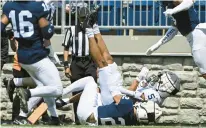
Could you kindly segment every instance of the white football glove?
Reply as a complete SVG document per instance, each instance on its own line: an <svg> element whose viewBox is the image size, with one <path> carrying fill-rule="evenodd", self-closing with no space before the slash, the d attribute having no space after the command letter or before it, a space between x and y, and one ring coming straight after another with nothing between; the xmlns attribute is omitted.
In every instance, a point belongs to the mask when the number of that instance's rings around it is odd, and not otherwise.
<svg viewBox="0 0 206 128"><path fill-rule="evenodd" d="M173 9L168 9L164 12L162 13L164 13L166 17L171 17L174 13Z"/></svg>
<svg viewBox="0 0 206 128"><path fill-rule="evenodd" d="M92 28L86 28L86 33L88 37L89 38L90 38L94 37L94 33Z"/></svg>
<svg viewBox="0 0 206 128"><path fill-rule="evenodd" d="M139 82L146 79L147 75L148 75L149 69L147 67L143 67L138 75L137 74L136 80Z"/></svg>
<svg viewBox="0 0 206 128"><path fill-rule="evenodd" d="M99 28L97 24L94 24L93 27L93 33L95 34L99 34L100 32Z"/></svg>
<svg viewBox="0 0 206 128"><path fill-rule="evenodd" d="M148 55L150 55L159 48L162 44L162 40L158 41L156 44L152 45L148 50L147 48L146 55L150 56Z"/></svg>

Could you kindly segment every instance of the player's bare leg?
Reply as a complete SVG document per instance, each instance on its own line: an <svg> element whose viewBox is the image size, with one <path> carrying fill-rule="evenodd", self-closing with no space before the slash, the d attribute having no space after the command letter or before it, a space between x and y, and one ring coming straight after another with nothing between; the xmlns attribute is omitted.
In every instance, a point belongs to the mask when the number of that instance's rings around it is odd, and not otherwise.
<svg viewBox="0 0 206 128"><path fill-rule="evenodd" d="M101 53L105 60L108 64L112 64L113 63L113 59L109 52L109 51L104 41L100 32L97 24L94 24L93 26L93 30L96 41L97 41L98 47L99 48Z"/></svg>
<svg viewBox="0 0 206 128"><path fill-rule="evenodd" d="M111 56L107 47L103 39L98 26L99 25L95 24L93 26L93 30L95 38L97 42L98 48L99 48L101 53L105 60L108 64L110 68L112 73L112 77L115 82L114 86L108 85L108 88L112 94L112 96L114 96L118 94L120 94L119 89L117 89L123 85L123 81L121 75L121 73L119 72L117 64L114 62L112 56ZM111 100L112 98L110 97L109 99ZM104 99L106 98L101 98ZM105 102L108 103L110 102ZM107 101L109 101L108 99Z"/></svg>
<svg viewBox="0 0 206 128"><path fill-rule="evenodd" d="M98 46L94 37L90 37L89 40L89 45L90 53L93 59L97 64L99 68L102 68L108 66L107 62L106 62L101 53L99 48L98 47Z"/></svg>
<svg viewBox="0 0 206 128"><path fill-rule="evenodd" d="M109 90L109 86L115 85L116 84L116 80L114 79L113 78L111 70L107 63L103 57L98 46L96 41L94 37L93 29L90 27L91 28L86 28L86 33L88 37L89 41L90 53L93 59L97 64L99 68L99 82L101 87L104 88L106 88L101 91L102 100L103 104L109 104L113 102L113 99L110 93L110 91L103 91L105 90Z"/></svg>

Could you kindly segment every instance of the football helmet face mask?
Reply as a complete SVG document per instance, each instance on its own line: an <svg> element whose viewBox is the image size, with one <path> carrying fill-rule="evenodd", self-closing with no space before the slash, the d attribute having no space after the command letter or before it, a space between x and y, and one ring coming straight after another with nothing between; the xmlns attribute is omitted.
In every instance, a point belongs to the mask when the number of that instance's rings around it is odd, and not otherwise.
<svg viewBox="0 0 206 128"><path fill-rule="evenodd" d="M161 72L156 76L157 75L153 75L147 79L147 81L151 87L152 85L154 89L160 93L161 97L165 98L169 96L170 95L175 95L178 91L179 93L180 87L180 80L176 74L171 72Z"/></svg>

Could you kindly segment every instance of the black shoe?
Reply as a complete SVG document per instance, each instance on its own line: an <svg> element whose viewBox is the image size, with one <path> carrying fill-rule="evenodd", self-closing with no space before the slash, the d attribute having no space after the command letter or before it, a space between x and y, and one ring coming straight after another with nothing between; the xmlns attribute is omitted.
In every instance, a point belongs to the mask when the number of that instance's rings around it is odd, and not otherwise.
<svg viewBox="0 0 206 128"><path fill-rule="evenodd" d="M13 79L8 79L8 81L5 77L3 80L3 82L6 87L6 88L10 101L13 102L13 94L15 89L15 85L13 81Z"/></svg>
<svg viewBox="0 0 206 128"><path fill-rule="evenodd" d="M55 126L60 125L61 125L61 121L60 121L59 117L55 117L51 116L51 119L49 123L47 124L50 125L57 125Z"/></svg>
<svg viewBox="0 0 206 128"><path fill-rule="evenodd" d="M17 89L17 95L19 96L20 100L20 108L24 111L22 112L28 113L28 107L27 102L31 96L30 91L28 89L18 88Z"/></svg>
<svg viewBox="0 0 206 128"><path fill-rule="evenodd" d="M68 103L64 102L61 98L58 98L56 101L56 107L57 109L61 108L67 104Z"/></svg>
<svg viewBox="0 0 206 128"><path fill-rule="evenodd" d="M30 124L27 119L26 117L18 116L13 122L13 124L18 125L26 125Z"/></svg>
<svg viewBox="0 0 206 128"><path fill-rule="evenodd" d="M42 115L41 122L42 124L47 125L48 125L51 119L50 118L47 112L47 111Z"/></svg>

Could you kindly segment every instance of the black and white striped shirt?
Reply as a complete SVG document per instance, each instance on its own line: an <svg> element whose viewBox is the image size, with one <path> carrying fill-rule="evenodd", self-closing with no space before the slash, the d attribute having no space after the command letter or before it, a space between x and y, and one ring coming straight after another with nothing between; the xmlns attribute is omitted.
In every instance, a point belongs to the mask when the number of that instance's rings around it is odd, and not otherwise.
<svg viewBox="0 0 206 128"><path fill-rule="evenodd" d="M79 57L84 56L88 56L89 54L89 41L87 35L81 31L80 27L76 25L77 26L73 26L67 29L66 32L63 42L62 46L63 46L69 49L69 50L72 54L73 56L77 56Z"/></svg>

